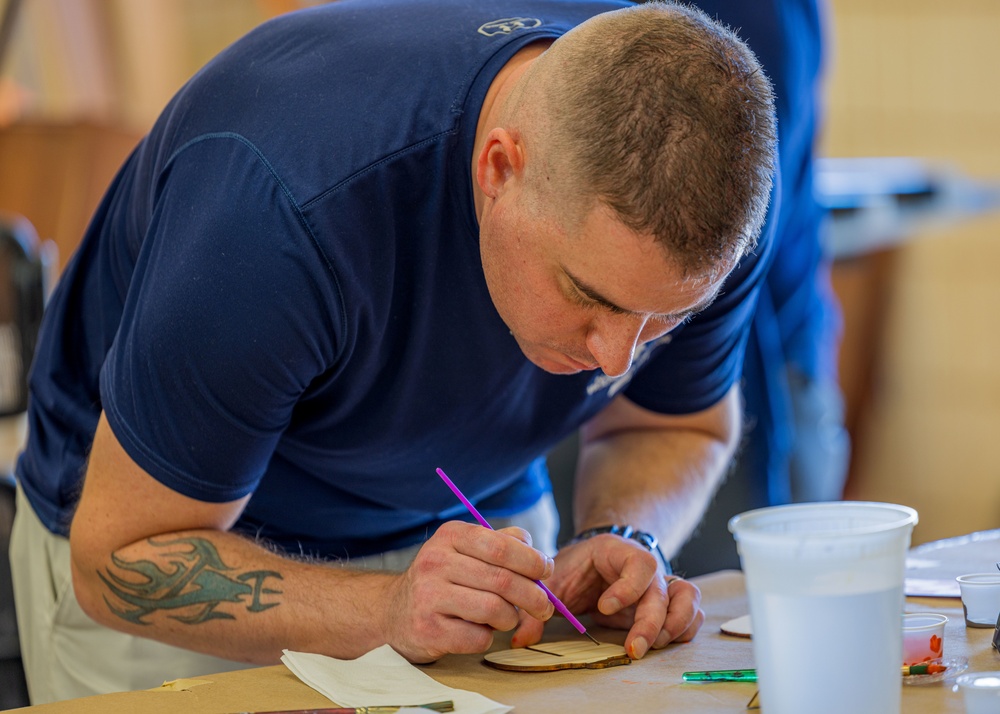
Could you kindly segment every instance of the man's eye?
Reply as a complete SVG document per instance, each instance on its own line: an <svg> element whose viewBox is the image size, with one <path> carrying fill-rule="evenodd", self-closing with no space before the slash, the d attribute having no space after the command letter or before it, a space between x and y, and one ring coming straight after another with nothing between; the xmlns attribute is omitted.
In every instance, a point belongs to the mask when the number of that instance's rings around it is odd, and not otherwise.
<svg viewBox="0 0 1000 714"><path fill-rule="evenodd" d="M665 315L653 315L650 319L651 322L655 322L661 325L672 328L685 322L690 318L679 318L675 316Z"/></svg>
<svg viewBox="0 0 1000 714"><path fill-rule="evenodd" d="M677 316L665 315L652 315L647 324L652 329L661 334L665 334L672 331L690 320L694 316L690 315L682 318Z"/></svg>
<svg viewBox="0 0 1000 714"><path fill-rule="evenodd" d="M622 315L629 314L628 311L616 306L607 304L601 301L596 300L583 293L578 289L574 289L574 297L577 303L586 307L604 310L615 315Z"/></svg>
<svg viewBox="0 0 1000 714"><path fill-rule="evenodd" d="M591 308L599 305L595 301L587 296L574 286L570 291L570 297L573 302L578 305Z"/></svg>

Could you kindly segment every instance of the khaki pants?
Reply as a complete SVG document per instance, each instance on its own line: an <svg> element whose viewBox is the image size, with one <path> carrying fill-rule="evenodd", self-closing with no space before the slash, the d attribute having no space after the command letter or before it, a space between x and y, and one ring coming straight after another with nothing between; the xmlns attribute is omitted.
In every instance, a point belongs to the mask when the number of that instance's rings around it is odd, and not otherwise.
<svg viewBox="0 0 1000 714"><path fill-rule="evenodd" d="M32 705L98 694L158 687L165 681L252 667L250 664L221 659L119 632L97 624L84 613L77 602L71 583L69 541L45 529L19 487L17 497L17 511L11 536L10 557L22 657ZM532 533L535 546L550 555L554 554L558 520L552 497L548 496L530 509L513 517L492 519L495 528L518 525ZM415 556L420 546L350 561L352 566L398 571L405 569Z"/></svg>

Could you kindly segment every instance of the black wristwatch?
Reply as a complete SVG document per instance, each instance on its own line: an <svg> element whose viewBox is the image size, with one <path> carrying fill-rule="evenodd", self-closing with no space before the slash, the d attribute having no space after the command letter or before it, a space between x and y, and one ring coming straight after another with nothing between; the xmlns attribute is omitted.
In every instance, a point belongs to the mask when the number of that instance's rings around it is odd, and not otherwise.
<svg viewBox="0 0 1000 714"><path fill-rule="evenodd" d="M638 542L651 552L656 552L664 566L666 574L672 574L672 568L659 546L657 538L652 534L635 529L631 526L614 524L592 528L584 531L574 536L570 543L586 540L595 536L605 534L617 535Z"/></svg>

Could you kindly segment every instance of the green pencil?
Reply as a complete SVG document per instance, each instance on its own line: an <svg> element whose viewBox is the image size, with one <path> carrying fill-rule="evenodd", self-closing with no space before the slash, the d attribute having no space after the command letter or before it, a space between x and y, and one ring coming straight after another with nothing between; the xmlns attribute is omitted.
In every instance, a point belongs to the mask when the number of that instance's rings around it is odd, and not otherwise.
<svg viewBox="0 0 1000 714"><path fill-rule="evenodd" d="M687 682L719 682L724 681L747 682L757 682L757 675L755 669L736 669L732 670L698 671L688 672L682 673L682 679Z"/></svg>

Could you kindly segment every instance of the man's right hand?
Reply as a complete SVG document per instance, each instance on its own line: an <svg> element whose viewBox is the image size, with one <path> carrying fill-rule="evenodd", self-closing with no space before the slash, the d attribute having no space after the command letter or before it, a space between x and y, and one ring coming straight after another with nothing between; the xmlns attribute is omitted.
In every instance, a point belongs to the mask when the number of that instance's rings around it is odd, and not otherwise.
<svg viewBox="0 0 1000 714"><path fill-rule="evenodd" d="M530 535L522 529L514 527L496 531L454 520L445 524L423 545L409 568L395 579L385 614L385 640L412 663L433 661L448 653L477 653L486 651L492 644L494 630L510 631L519 624L519 609L541 620L548 620L554 612L553 606L535 580L544 580L553 574L553 560L531 547Z"/></svg>

